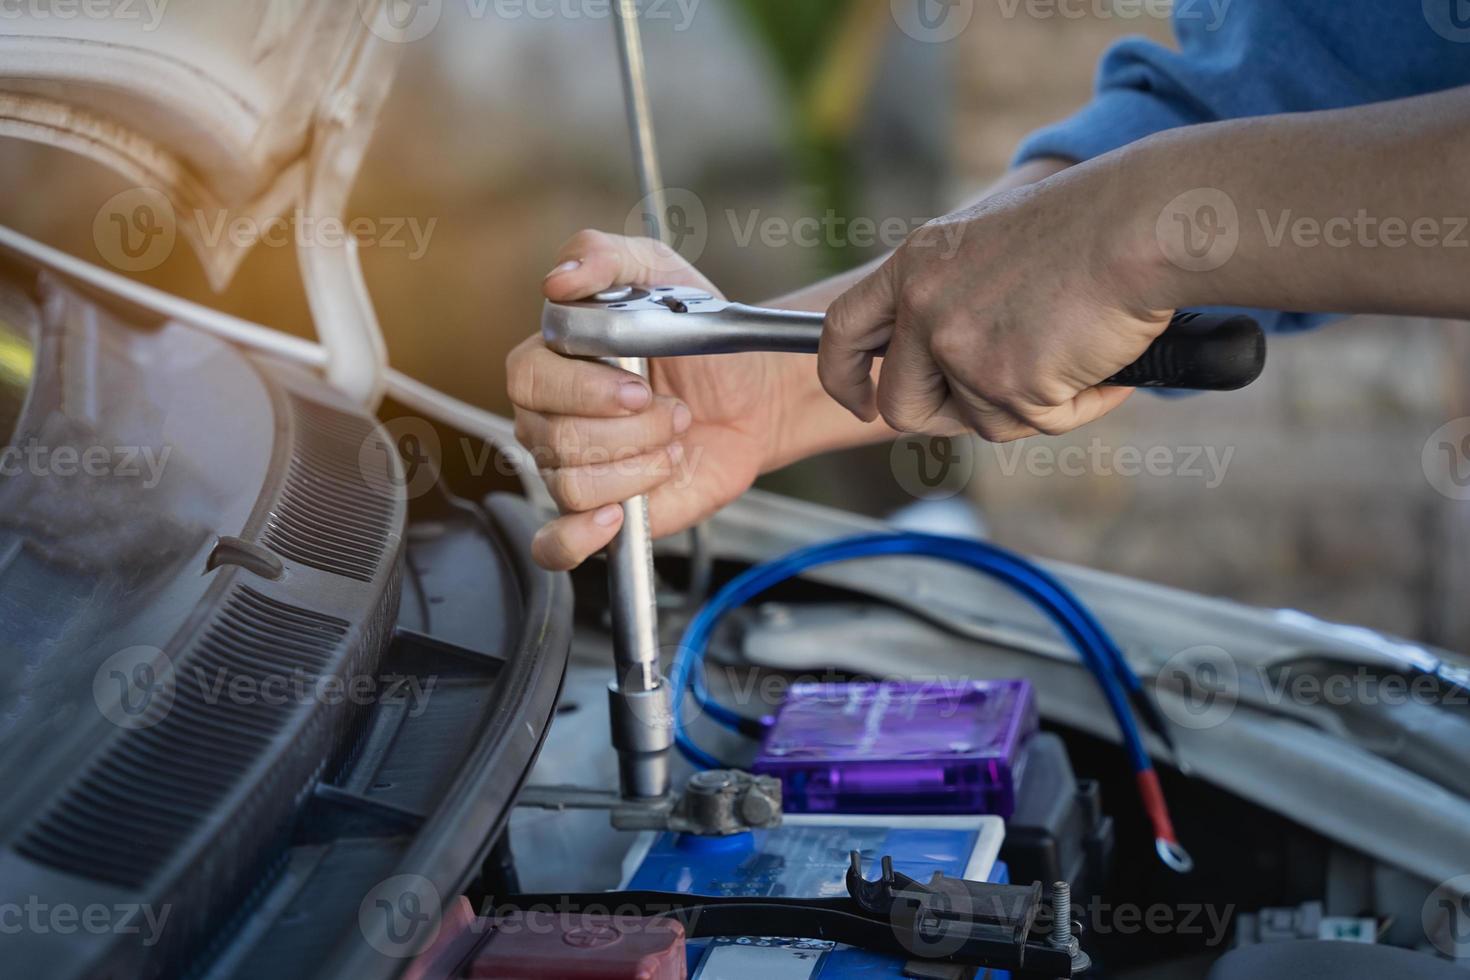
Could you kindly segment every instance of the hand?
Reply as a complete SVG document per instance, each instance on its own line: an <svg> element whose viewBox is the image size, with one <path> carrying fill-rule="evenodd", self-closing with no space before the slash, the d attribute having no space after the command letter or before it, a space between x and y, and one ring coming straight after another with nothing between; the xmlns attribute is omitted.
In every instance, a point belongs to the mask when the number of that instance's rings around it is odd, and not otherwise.
<svg viewBox="0 0 1470 980"><path fill-rule="evenodd" d="M539 564L554 570L572 569L606 546L620 529L624 516L620 501L648 493L653 535L669 535L705 519L749 488L778 440L780 375L786 368L771 355L756 354L664 359L651 362L651 385L635 375L600 363L565 358L547 349L538 333L508 355L509 394L514 405L517 437L532 453L563 515L542 528L533 542L533 555ZM617 285L685 285L719 294L709 281L664 245L584 230L565 244L543 288L548 299L571 302Z"/></svg>
<svg viewBox="0 0 1470 980"><path fill-rule="evenodd" d="M963 426L994 442L1069 431L1113 411L1133 390L1096 385L1136 361L1168 324L1173 311L1156 308L1144 298L1151 291L1145 249L1131 247L1138 224L1116 220L1105 204L1108 181L1116 177L1107 167L1084 167L992 198L923 227L878 270L839 298L829 310L818 364L822 384L834 399L864 421L879 416L899 431L950 434ZM876 389L870 377L874 351L889 345Z"/></svg>

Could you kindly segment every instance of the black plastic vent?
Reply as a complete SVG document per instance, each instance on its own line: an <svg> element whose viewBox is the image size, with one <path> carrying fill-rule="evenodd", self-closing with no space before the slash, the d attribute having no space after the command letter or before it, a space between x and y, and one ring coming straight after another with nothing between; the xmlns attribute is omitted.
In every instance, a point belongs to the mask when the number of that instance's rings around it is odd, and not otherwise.
<svg viewBox="0 0 1470 980"><path fill-rule="evenodd" d="M272 599L245 586L234 591L189 655L176 666L170 698L158 699L160 717L151 726L127 731L20 840L16 850L29 859L72 874L133 889L140 888L171 859L264 754L269 743L311 697L349 628L346 621ZM282 678L289 685L280 696Z"/></svg>
<svg viewBox="0 0 1470 980"><path fill-rule="evenodd" d="M294 448L283 490L267 521L264 542L281 556L306 566L364 582L374 580L388 548L394 525L395 501L389 454L396 451L370 421L297 396L289 397L295 432Z"/></svg>

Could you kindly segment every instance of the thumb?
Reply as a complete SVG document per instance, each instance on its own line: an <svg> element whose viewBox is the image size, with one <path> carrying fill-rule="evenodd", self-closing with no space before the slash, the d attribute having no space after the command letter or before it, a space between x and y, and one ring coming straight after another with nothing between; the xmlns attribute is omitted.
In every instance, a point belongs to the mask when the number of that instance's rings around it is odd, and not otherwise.
<svg viewBox="0 0 1470 980"><path fill-rule="evenodd" d="M874 357L885 348L893 333L897 293L895 262L890 259L838 298L828 310L819 351L818 372L822 385L831 397L863 421L871 422L878 417L878 409L871 374Z"/></svg>

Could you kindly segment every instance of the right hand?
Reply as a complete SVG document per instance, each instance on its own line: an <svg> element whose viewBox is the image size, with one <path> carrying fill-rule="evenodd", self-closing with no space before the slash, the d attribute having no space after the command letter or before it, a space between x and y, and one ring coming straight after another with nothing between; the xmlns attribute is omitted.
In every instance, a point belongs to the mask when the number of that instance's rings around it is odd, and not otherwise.
<svg viewBox="0 0 1470 980"><path fill-rule="evenodd" d="M507 361L509 395L514 405L517 438L532 454L562 515L538 531L533 544L534 559L549 570L570 570L606 546L620 530L624 517L620 501L648 494L652 532L656 537L672 534L706 519L749 488L768 460L781 429L779 417L783 364L775 355L749 354L660 359L650 362L651 385L635 375L597 362L565 358L547 349L539 333L514 348ZM576 301L617 285L683 285L719 294L707 279L670 249L652 241L583 230L564 244L542 289L549 300Z"/></svg>

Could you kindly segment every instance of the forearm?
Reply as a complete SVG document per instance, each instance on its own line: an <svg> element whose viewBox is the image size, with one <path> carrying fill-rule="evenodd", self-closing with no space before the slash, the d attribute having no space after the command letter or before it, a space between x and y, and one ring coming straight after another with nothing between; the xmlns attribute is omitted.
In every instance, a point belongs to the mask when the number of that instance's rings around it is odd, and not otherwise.
<svg viewBox="0 0 1470 980"><path fill-rule="evenodd" d="M767 472L824 452L870 444L894 438L896 433L881 421L862 423L825 394L818 379L815 357L779 355L781 375L781 423L778 427L778 445L774 446L764 468ZM824 312L834 300L881 265L886 256L768 303L779 308ZM977 200L1050 177L1070 166L1069 160L1034 160L1009 172L984 191Z"/></svg>
<svg viewBox="0 0 1470 980"><path fill-rule="evenodd" d="M1214 304L1309 312L1375 313L1451 317L1470 317L1470 227L1470 191L1457 164L1470 159L1470 88L1344 110L1233 121L1163 133L1086 165L1108 169L1115 228L1126 229L1127 243L1103 241L1102 251L1130 250L1140 274L1141 298L1158 310ZM1081 168L1057 180L1082 179Z"/></svg>

